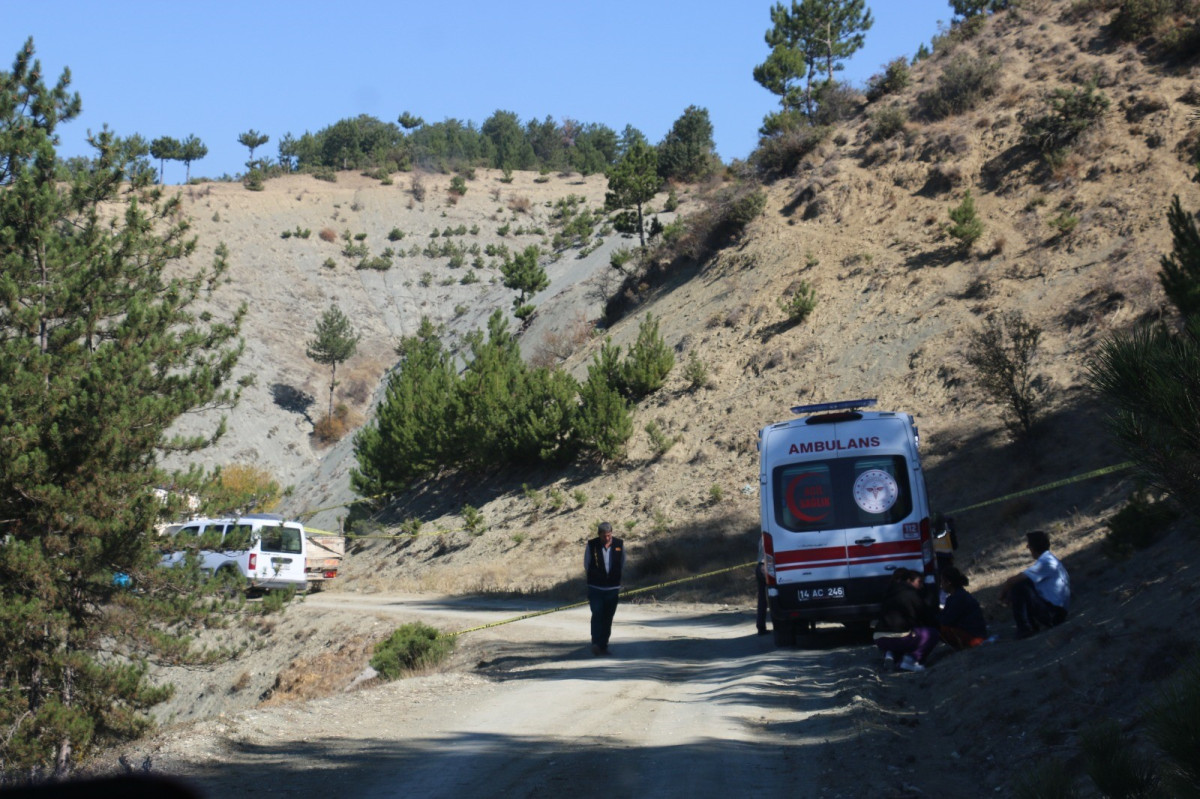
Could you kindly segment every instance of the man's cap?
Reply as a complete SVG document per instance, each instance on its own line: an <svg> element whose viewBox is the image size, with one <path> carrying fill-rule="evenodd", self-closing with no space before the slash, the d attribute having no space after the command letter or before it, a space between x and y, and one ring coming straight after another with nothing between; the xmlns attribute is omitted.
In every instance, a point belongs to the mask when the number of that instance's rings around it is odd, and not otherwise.
<svg viewBox="0 0 1200 799"><path fill-rule="evenodd" d="M598 530L600 533L611 532L612 530L612 525L608 522L603 522L598 525Z"/></svg>

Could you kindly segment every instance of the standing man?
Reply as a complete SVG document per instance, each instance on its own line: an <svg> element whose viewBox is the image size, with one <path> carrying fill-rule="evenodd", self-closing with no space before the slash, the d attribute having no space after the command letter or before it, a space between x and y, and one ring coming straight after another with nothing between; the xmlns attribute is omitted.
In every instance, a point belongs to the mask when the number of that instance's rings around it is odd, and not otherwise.
<svg viewBox="0 0 1200 799"><path fill-rule="evenodd" d="M591 611L591 648L594 655L609 655L608 643L611 633L612 622L618 604L624 558L623 541L614 537L610 523L604 522L599 525L597 537L588 541L585 552L584 564L587 576L588 598Z"/></svg>
<svg viewBox="0 0 1200 799"><path fill-rule="evenodd" d="M1042 531L1027 532L1027 548L1036 561L1031 567L1011 577L1003 584L1000 598L1002 602L1011 603L1018 638L1026 638L1043 628L1055 626L1065 621L1070 601L1070 585L1068 573L1059 559L1050 552L1048 535Z"/></svg>

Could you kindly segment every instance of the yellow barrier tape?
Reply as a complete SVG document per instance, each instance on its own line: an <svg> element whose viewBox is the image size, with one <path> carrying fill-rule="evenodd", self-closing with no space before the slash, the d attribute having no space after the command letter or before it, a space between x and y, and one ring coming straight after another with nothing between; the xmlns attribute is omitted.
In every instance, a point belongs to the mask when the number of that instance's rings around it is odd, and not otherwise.
<svg viewBox="0 0 1200 799"><path fill-rule="evenodd" d="M587 601L583 601L540 611L531 612L526 614L449 633L440 633L438 637L449 638L513 623L540 616L581 607L589 605ZM661 583L655 585L621 591L623 597L656 590L721 574L757 565L755 561Z"/></svg>
<svg viewBox="0 0 1200 799"><path fill-rule="evenodd" d="M438 529L425 532L388 534L370 534L358 535L332 532L306 526L304 527L305 533L328 536L332 536L357 540L391 540L405 538L414 538L441 535L460 532L471 532L464 527L449 529Z"/></svg>
<svg viewBox="0 0 1200 799"><path fill-rule="evenodd" d="M948 514L963 513L1024 496L1046 491L1128 469L1136 465L1132 460L1098 469L982 502L944 512ZM534 611L510 618L449 633L439 633L439 637L450 638L497 627L541 616L586 606L588 602L584 601L539 611ZM757 560L741 564L644 587L621 591L624 596L648 592L707 578L713 576L756 566ZM390 539L464 531L466 527L448 531L443 530L427 533L392 535L368 535L351 537L366 539ZM306 527L304 531L325 535L342 535ZM303 515L314 515L314 511Z"/></svg>
<svg viewBox="0 0 1200 799"><path fill-rule="evenodd" d="M1128 469L1136 465L1132 460L1123 463L1101 468L1089 472L1009 494L1004 496L945 512L947 514L953 514L966 512L1021 497L1050 490L1097 477Z"/></svg>

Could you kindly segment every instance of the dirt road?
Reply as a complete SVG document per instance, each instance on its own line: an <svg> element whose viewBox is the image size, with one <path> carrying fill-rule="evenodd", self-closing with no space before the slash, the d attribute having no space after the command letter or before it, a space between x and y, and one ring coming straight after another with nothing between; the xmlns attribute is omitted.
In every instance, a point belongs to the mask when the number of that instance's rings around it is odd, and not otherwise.
<svg viewBox="0 0 1200 799"><path fill-rule="evenodd" d="M769 636L757 637L749 613L716 605L624 604L618 609L610 657L592 657L587 644L587 607L545 615L461 636L457 661L464 668L301 704L258 708L177 730L158 739L153 769L183 775L211 797L223 797L251 790L285 796L538 796L568 793L573 796L705 796L803 790L810 795L836 795L828 786L842 781L820 768L826 741L851 735L856 725L837 677L821 678L826 663L841 677L865 656L833 630L814 648L801 651L776 651ZM386 596L324 595L309 598L308 605L353 614L385 614L399 621L418 619L453 630L501 620L531 609L527 603Z"/></svg>

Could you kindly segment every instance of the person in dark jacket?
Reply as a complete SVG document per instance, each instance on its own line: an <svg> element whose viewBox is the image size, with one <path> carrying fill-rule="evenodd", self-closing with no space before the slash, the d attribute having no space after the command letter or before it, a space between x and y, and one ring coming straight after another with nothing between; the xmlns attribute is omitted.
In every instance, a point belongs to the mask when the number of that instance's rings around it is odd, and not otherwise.
<svg viewBox="0 0 1200 799"><path fill-rule="evenodd" d="M925 659L939 641L935 610L921 593L921 574L912 570L898 568L883 600L882 615L877 629L890 632L908 632L901 636L876 638L875 644L884 654L884 668L890 668L898 656L900 660L899 668L908 671L923 671Z"/></svg>
<svg viewBox="0 0 1200 799"><path fill-rule="evenodd" d="M984 642L988 636L986 620L978 602L966 589L969 579L956 568L948 567L941 572L942 589L946 594L945 603L938 615L939 631L942 640L956 650L974 647Z"/></svg>
<svg viewBox="0 0 1200 799"><path fill-rule="evenodd" d="M623 540L614 537L610 523L604 522L599 525L597 537L588 541L585 551L584 563L587 579L589 605L591 610L591 647L594 655L610 655L608 647L612 623L618 604L624 558Z"/></svg>

